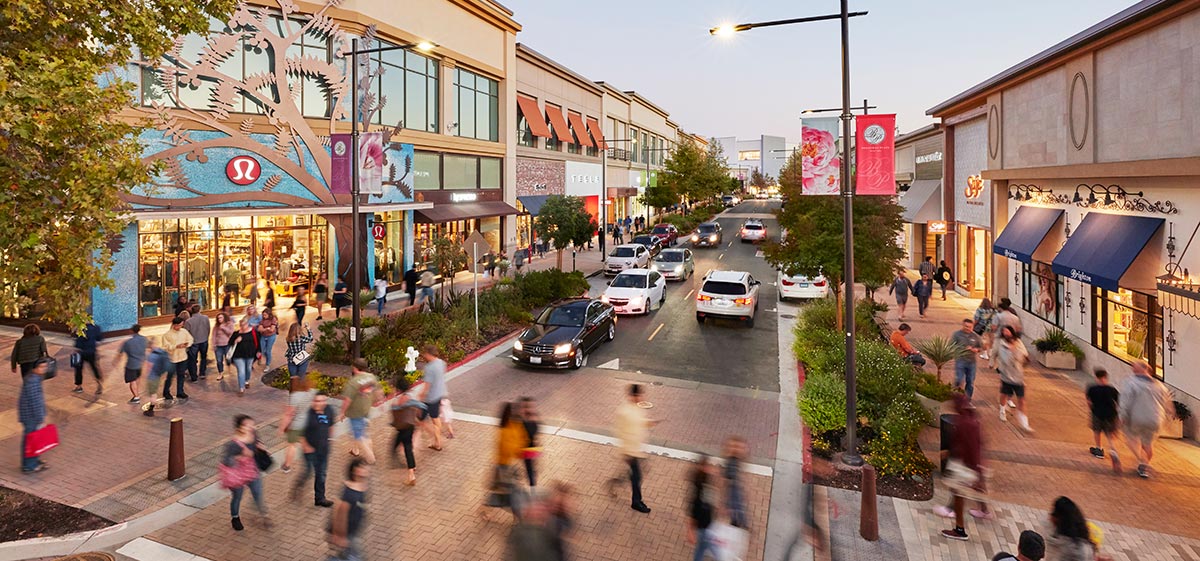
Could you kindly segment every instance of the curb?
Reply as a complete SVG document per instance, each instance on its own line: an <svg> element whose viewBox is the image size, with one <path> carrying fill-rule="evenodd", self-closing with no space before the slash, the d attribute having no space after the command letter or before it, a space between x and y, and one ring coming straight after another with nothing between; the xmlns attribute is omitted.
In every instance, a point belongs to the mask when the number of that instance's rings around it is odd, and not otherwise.
<svg viewBox="0 0 1200 561"><path fill-rule="evenodd" d="M461 360L448 366L447 372L455 370L504 344L524 330L526 328L518 328L483 347L474 351L466 356Z"/></svg>

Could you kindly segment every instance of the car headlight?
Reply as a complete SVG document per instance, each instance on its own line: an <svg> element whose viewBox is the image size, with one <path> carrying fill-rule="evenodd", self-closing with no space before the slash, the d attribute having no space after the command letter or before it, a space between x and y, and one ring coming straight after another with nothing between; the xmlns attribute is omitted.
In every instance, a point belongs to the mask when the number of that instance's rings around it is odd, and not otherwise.
<svg viewBox="0 0 1200 561"><path fill-rule="evenodd" d="M699 236L695 234L693 234L692 237L692 241L695 242L699 240Z"/></svg>
<svg viewBox="0 0 1200 561"><path fill-rule="evenodd" d="M709 239L710 239L711 242L716 242L717 240L717 236L716 234L712 234Z"/></svg>
<svg viewBox="0 0 1200 561"><path fill-rule="evenodd" d="M603 294L601 297L601 301L605 303L607 303L609 302L609 298L607 294Z"/></svg>
<svg viewBox="0 0 1200 561"><path fill-rule="evenodd" d="M514 350L519 351L523 350L523 346L520 340L516 340L518 341L515 341L513 346Z"/></svg>
<svg viewBox="0 0 1200 561"><path fill-rule="evenodd" d="M678 274L682 273L684 269L683 265L678 265L674 268L674 272Z"/></svg>
<svg viewBox="0 0 1200 561"><path fill-rule="evenodd" d="M555 347L554 351L556 355L565 355L570 353L573 346L571 342L559 344Z"/></svg>

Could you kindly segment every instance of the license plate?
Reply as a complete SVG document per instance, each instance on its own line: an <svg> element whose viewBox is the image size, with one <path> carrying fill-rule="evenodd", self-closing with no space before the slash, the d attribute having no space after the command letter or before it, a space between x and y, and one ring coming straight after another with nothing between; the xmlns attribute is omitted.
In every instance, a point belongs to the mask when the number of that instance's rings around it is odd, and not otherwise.
<svg viewBox="0 0 1200 561"><path fill-rule="evenodd" d="M543 362L542 361L541 357L533 356L531 356L529 360L531 364L540 364Z"/></svg>
<svg viewBox="0 0 1200 561"><path fill-rule="evenodd" d="M733 302L729 300L717 300L716 303L719 307L731 307L733 304Z"/></svg>
<svg viewBox="0 0 1200 561"><path fill-rule="evenodd" d="M803 282L798 285L802 288L807 288L809 285L809 283Z"/></svg>

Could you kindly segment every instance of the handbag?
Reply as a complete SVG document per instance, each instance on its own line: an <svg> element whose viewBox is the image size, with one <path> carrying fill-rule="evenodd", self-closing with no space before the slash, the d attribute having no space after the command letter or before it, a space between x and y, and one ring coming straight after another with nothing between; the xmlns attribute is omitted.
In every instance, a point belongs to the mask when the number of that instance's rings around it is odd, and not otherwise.
<svg viewBox="0 0 1200 561"><path fill-rule="evenodd" d="M70 355L69 363L71 367L79 367L82 363L82 356L80 352L75 352Z"/></svg>
<svg viewBox="0 0 1200 561"><path fill-rule="evenodd" d="M52 357L45 357L41 359L45 364L45 371L43 375L43 381L53 379L57 374L57 360Z"/></svg>
<svg viewBox="0 0 1200 561"><path fill-rule="evenodd" d="M980 473L965 465L962 461L955 458L950 458L946 464L945 474L946 484L952 488L959 489L974 488L978 483L981 477Z"/></svg>
<svg viewBox="0 0 1200 561"><path fill-rule="evenodd" d="M48 424L25 435L25 441L24 458L34 458L58 446L59 440L56 425L52 424Z"/></svg>
<svg viewBox="0 0 1200 561"><path fill-rule="evenodd" d="M254 449L254 462L258 470L262 472L266 472L274 465L274 461L270 453L264 449L256 445Z"/></svg>
<svg viewBox="0 0 1200 561"><path fill-rule="evenodd" d="M714 522L708 529L714 548L714 556L717 561L742 561L746 556L749 540L748 531L723 522Z"/></svg>
<svg viewBox="0 0 1200 561"><path fill-rule="evenodd" d="M301 350L291 357L290 361L294 365L298 366L309 360L311 354L306 350Z"/></svg>
<svg viewBox="0 0 1200 561"><path fill-rule="evenodd" d="M219 481L220 486L225 489L234 489L243 487L250 482L259 477L258 470L254 460L244 456L239 456L234 466L227 466L222 463L218 463Z"/></svg>

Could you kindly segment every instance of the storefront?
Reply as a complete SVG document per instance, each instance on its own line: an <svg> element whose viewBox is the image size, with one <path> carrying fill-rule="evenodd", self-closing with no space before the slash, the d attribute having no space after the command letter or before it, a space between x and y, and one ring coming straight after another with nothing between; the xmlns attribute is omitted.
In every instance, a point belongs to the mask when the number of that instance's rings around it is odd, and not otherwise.
<svg viewBox="0 0 1200 561"><path fill-rule="evenodd" d="M571 161L566 161L565 166L565 194L583 199L586 211L599 220L600 194L602 187L602 168L600 164ZM610 208L606 223L612 223L613 216Z"/></svg>
<svg viewBox="0 0 1200 561"><path fill-rule="evenodd" d="M503 252L502 235L507 217L518 215L518 210L503 201L503 159L495 157L421 151L414 153L416 200L433 204L433 208L416 211L414 215L414 265L417 269L434 268L434 242L440 238L446 238L461 245L472 232L480 232L488 242L493 252Z"/></svg>
<svg viewBox="0 0 1200 561"><path fill-rule="evenodd" d="M958 291L976 299L991 295L992 256L992 191L990 181L983 179L982 172L987 169L987 140L988 128L986 119L980 118L954 126L954 158L953 173L955 237L957 241L956 262L953 266Z"/></svg>
<svg viewBox="0 0 1200 561"><path fill-rule="evenodd" d="M402 283L405 270L405 238L408 227L407 213L400 211L374 213L369 225L374 251L374 270L376 279L382 278L388 281L390 287Z"/></svg>
<svg viewBox="0 0 1200 561"><path fill-rule="evenodd" d="M515 216L517 247L528 247L535 242L536 235L533 229L533 220L548 196L555 195L565 195L565 161L533 158L516 157L516 178L517 210L521 213Z"/></svg>
<svg viewBox="0 0 1200 561"><path fill-rule="evenodd" d="M905 265L914 269L928 256L933 256L936 263L946 259L945 243L946 235L942 201L943 197L942 177L943 173L943 136L938 125L934 124L897 138L897 168L898 203L903 209L902 217L904 224L902 245L905 249L907 258ZM935 223L934 229L928 226Z"/></svg>

